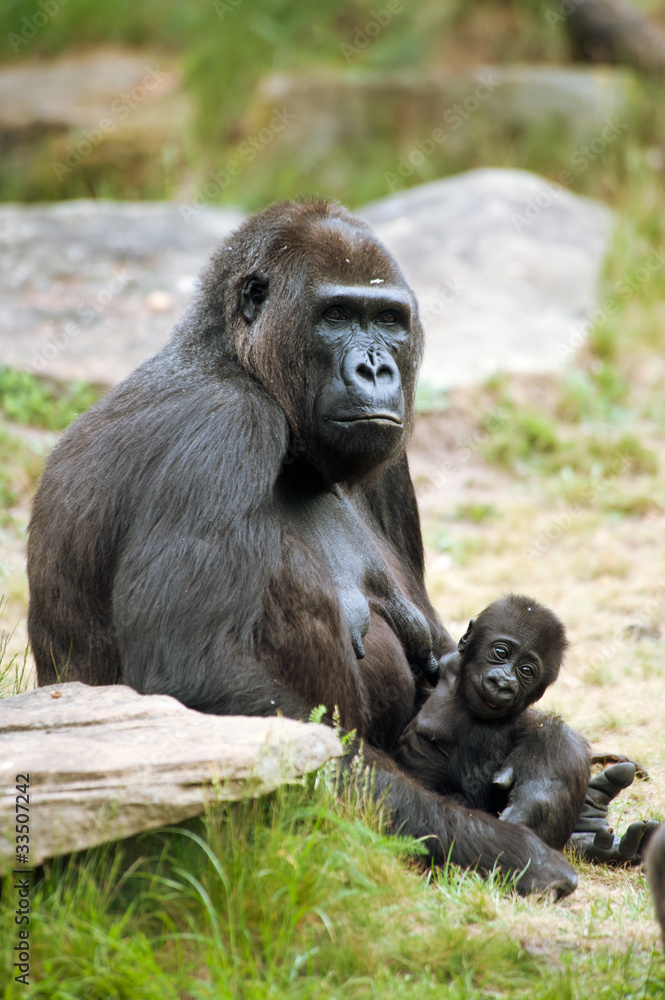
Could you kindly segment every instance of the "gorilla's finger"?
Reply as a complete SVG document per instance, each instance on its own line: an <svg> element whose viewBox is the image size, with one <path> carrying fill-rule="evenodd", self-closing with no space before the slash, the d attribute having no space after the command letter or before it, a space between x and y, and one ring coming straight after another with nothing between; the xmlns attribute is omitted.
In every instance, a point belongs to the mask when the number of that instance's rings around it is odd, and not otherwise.
<svg viewBox="0 0 665 1000"><path fill-rule="evenodd" d="M635 858L639 850L643 837L645 833L646 825L644 821L636 821L631 823L621 838L618 849L621 856L626 859L630 859Z"/></svg>
<svg viewBox="0 0 665 1000"><path fill-rule="evenodd" d="M497 786L506 790L511 788L515 780L514 769L510 766L505 766L495 773L492 779L492 783Z"/></svg>
<svg viewBox="0 0 665 1000"><path fill-rule="evenodd" d="M593 843L595 847L599 848L602 850L609 850L612 846L614 842L614 834L612 829L605 825L606 826L596 832Z"/></svg>
<svg viewBox="0 0 665 1000"><path fill-rule="evenodd" d="M589 785L589 795L600 804L601 796L606 796L608 801L614 798L625 788L630 786L634 779L636 771L635 765L630 760L612 765L590 780Z"/></svg>

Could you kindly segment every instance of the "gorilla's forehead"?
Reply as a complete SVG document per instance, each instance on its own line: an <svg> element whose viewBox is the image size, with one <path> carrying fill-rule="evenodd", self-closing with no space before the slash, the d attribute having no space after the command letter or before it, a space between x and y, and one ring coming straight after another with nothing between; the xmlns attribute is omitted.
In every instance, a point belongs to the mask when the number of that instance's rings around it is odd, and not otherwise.
<svg viewBox="0 0 665 1000"><path fill-rule="evenodd" d="M408 307L411 301L411 293L407 286L384 283L382 279L374 279L367 283L326 283L319 285L317 292L319 298L335 303L349 299L353 299L361 304L376 305L398 303Z"/></svg>
<svg viewBox="0 0 665 1000"><path fill-rule="evenodd" d="M371 282L407 286L398 264L390 253L380 242L365 223L350 217L346 219L333 218L317 219L310 232L309 251L326 261L326 269L333 282L346 283L351 275L353 284L368 286Z"/></svg>

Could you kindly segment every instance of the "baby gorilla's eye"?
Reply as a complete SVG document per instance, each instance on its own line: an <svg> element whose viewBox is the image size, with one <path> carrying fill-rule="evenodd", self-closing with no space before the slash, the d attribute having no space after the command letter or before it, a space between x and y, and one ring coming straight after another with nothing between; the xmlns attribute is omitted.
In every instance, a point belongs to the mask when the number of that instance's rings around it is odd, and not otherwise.
<svg viewBox="0 0 665 1000"><path fill-rule="evenodd" d="M532 665L526 664L522 664L519 668L521 674L527 678L531 678L535 675L535 671Z"/></svg>
<svg viewBox="0 0 665 1000"><path fill-rule="evenodd" d="M502 661L509 659L510 652L507 646L500 644L498 644L493 647L493 652L496 658Z"/></svg>
<svg viewBox="0 0 665 1000"><path fill-rule="evenodd" d="M339 307L331 307L324 313L324 317L329 320L336 322L343 321L346 317L344 311Z"/></svg>
<svg viewBox="0 0 665 1000"><path fill-rule="evenodd" d="M381 323L388 325L396 325L399 321L399 317L398 313L394 310L384 310L379 314L378 319Z"/></svg>

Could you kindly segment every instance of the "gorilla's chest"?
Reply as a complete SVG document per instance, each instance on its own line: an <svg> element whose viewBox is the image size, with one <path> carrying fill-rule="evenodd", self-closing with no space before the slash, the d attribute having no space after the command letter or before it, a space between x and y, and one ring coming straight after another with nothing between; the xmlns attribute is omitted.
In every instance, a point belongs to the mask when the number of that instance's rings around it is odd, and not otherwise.
<svg viewBox="0 0 665 1000"><path fill-rule="evenodd" d="M506 806L506 792L492 784L492 778L503 764L511 749L510 729L499 725L484 725L472 721L471 725L459 727L454 741L449 747L449 755L446 778L447 791L463 793L466 801L471 805L484 811L498 813Z"/></svg>
<svg viewBox="0 0 665 1000"><path fill-rule="evenodd" d="M286 525L309 550L314 558L326 567L330 575L331 587L338 602L357 658L361 661L365 657L364 639L376 614L386 622L399 642L409 664L418 671L432 669L432 643L430 630L423 614L412 602L394 568L395 560L386 541L361 507L341 490L333 490L304 496L295 492L283 491L278 500Z"/></svg>

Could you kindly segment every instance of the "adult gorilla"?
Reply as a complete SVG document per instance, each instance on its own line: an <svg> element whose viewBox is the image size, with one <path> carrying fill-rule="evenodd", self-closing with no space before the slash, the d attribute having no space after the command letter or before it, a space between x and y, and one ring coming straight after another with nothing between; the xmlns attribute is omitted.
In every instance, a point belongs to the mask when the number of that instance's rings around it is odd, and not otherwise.
<svg viewBox="0 0 665 1000"><path fill-rule="evenodd" d="M425 595L419 519L404 448L413 420L413 395L423 342L416 302L396 263L364 224L333 203L306 201L277 205L248 220L211 259L194 304L169 344L90 410L66 433L48 463L34 502L28 554L30 590L29 634L41 685L63 678L101 684L122 681L145 693L167 693L206 713L305 716L315 705L338 706L343 724L366 740L366 758L376 763L376 792L387 792L395 828L427 840L433 860L513 871L527 870L519 883L523 891L552 888L560 894L574 890L576 875L565 859L528 829L452 804L401 772L390 755L397 738L429 690L440 657L456 648ZM541 808L544 794L552 811L570 808L570 791L548 779L554 760L574 790L587 780L588 756L581 740L566 728L548 742L547 731L538 733L536 774L517 775L511 798L524 818Z"/></svg>

